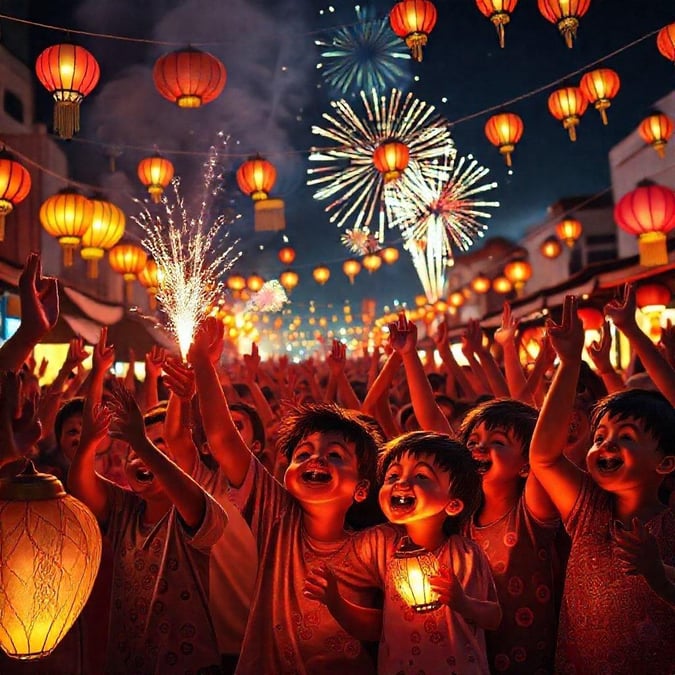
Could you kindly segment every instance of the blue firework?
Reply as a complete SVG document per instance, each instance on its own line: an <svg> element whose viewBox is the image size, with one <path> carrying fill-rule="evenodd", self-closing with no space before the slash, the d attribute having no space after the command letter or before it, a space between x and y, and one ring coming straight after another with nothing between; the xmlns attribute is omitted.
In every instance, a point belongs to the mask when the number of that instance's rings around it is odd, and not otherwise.
<svg viewBox="0 0 675 675"><path fill-rule="evenodd" d="M405 89L410 81L410 54L404 42L394 34L389 24L388 17L376 18L374 11L356 5L355 10L357 19L355 23L337 28L325 37L314 41L321 50L321 60L317 66L321 71L323 78L328 85L343 95L353 94L361 90L369 91L373 89L380 91L394 87Z"/></svg>

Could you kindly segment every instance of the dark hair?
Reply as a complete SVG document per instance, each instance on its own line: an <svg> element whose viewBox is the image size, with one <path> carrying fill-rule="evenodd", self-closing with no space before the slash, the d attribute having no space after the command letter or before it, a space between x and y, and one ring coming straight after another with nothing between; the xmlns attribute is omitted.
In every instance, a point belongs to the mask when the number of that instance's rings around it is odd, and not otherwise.
<svg viewBox="0 0 675 675"><path fill-rule="evenodd" d="M253 440L259 442L262 450L265 446L266 440L264 426L257 410L250 405L240 401L229 405L230 411L235 411L243 413L249 418L253 433Z"/></svg>
<svg viewBox="0 0 675 675"><path fill-rule="evenodd" d="M621 420L632 418L642 423L643 429L657 441L659 450L665 455L675 455L675 442L673 434L675 427L675 409L661 393L642 389L627 389L609 395L601 399L593 409L591 419L591 431L593 435L604 415Z"/></svg>
<svg viewBox="0 0 675 675"><path fill-rule="evenodd" d="M487 430L500 429L511 433L522 445L522 453L524 457L528 457L530 444L538 416L538 412L534 407L513 399L500 398L483 402L472 409L465 417L460 427L459 433L461 441L465 443L478 425L484 424Z"/></svg>
<svg viewBox="0 0 675 675"><path fill-rule="evenodd" d="M54 423L54 430L57 446L60 446L60 438L62 430L66 420L76 416L82 416L84 409L84 397L74 397L62 404L56 415Z"/></svg>
<svg viewBox="0 0 675 675"><path fill-rule="evenodd" d="M249 397L251 396L251 391L247 383L241 383L237 382L232 384L233 389L236 391L238 396L242 398Z"/></svg>
<svg viewBox="0 0 675 675"><path fill-rule="evenodd" d="M166 418L167 406L167 401L160 401L159 403L148 410L143 417L144 423L146 427L159 423L164 423Z"/></svg>
<svg viewBox="0 0 675 675"><path fill-rule="evenodd" d="M593 406L603 397L608 393L605 385L601 377L590 368L589 364L582 360L577 384L576 393L575 406L584 412L589 415Z"/></svg>
<svg viewBox="0 0 675 675"><path fill-rule="evenodd" d="M454 414L456 404L454 400L450 397L445 394L439 393L435 393L434 398L436 402L439 406L444 405L449 406Z"/></svg>
<svg viewBox="0 0 675 675"><path fill-rule="evenodd" d="M444 375L435 372L427 373L427 379L434 393L440 393L444 388L446 379Z"/></svg>
<svg viewBox="0 0 675 675"><path fill-rule="evenodd" d="M411 416L415 418L413 405L411 403L407 403L400 408L398 412L399 423L401 428L405 428L406 423Z"/></svg>
<svg viewBox="0 0 675 675"><path fill-rule="evenodd" d="M444 527L446 534L459 531L463 522L468 522L480 504L481 494L481 484L475 461L466 445L446 434L426 431L414 431L401 435L386 444L379 455L377 471L378 484L382 484L389 466L404 455L408 454L416 458L427 456L433 458L433 463L441 470L449 474L451 481L451 496L462 500L464 508L458 516L449 518Z"/></svg>

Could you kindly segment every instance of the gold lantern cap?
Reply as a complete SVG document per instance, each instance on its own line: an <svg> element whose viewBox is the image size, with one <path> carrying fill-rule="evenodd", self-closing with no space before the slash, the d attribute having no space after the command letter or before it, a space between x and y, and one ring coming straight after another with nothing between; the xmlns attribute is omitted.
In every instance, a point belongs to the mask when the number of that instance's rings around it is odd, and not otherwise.
<svg viewBox="0 0 675 675"><path fill-rule="evenodd" d="M38 472L31 460L27 460L22 471L13 477L0 480L0 500L13 501L31 501L55 499L65 497L66 492L60 480L53 475Z"/></svg>

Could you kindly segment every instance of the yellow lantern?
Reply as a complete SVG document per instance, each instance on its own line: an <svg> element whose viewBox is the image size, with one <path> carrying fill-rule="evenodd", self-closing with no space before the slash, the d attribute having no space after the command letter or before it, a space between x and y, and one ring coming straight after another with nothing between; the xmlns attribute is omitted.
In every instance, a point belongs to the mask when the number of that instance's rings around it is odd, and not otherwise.
<svg viewBox="0 0 675 675"><path fill-rule="evenodd" d="M156 295L162 283L164 276L164 272L158 266L156 261L149 256L143 269L138 275L138 279L142 286L147 290L150 307L153 311L156 307Z"/></svg>
<svg viewBox="0 0 675 675"><path fill-rule="evenodd" d="M63 250L63 260L65 268L73 265L73 252L79 245L82 237L92 223L93 207L90 200L73 190L65 189L45 200L40 209L39 216L41 224L47 233L57 238Z"/></svg>
<svg viewBox="0 0 675 675"><path fill-rule="evenodd" d="M9 153L2 151L0 154L0 241L4 241L5 223L5 218L14 208L19 203L27 197L31 188L31 178L29 173L25 167L17 161L13 159Z"/></svg>
<svg viewBox="0 0 675 675"><path fill-rule="evenodd" d="M363 267L370 273L377 271L381 267L382 263L382 259L377 253L372 253L365 256L362 261Z"/></svg>
<svg viewBox="0 0 675 675"><path fill-rule="evenodd" d="M288 269L280 274L279 280L282 286L289 292L290 292L298 285L299 281L299 275L294 270Z"/></svg>
<svg viewBox="0 0 675 675"><path fill-rule="evenodd" d="M540 252L545 258L554 259L558 257L562 252L562 247L558 238L554 236L549 236L540 244Z"/></svg>
<svg viewBox="0 0 675 675"><path fill-rule="evenodd" d="M251 274L248 278L246 282L247 286L250 291L255 292L259 291L265 283L263 278L259 275L255 274Z"/></svg>
<svg viewBox="0 0 675 675"><path fill-rule="evenodd" d="M532 267L528 261L521 259L516 259L508 263L504 269L504 275L512 284L518 293L520 293L526 283L532 276Z"/></svg>
<svg viewBox="0 0 675 675"><path fill-rule="evenodd" d="M123 211L115 205L105 200L90 199L93 209L91 224L82 237L80 256L87 261L87 276L94 279L98 277L98 261L104 257L105 252L119 242L125 232L125 216Z"/></svg>
<svg viewBox="0 0 675 675"><path fill-rule="evenodd" d="M580 88L588 100L600 113L603 124L607 126L608 122L606 110L610 107L611 101L616 95L620 88L620 79L618 75L614 70L607 68L600 68L585 74L582 78L580 84Z"/></svg>
<svg viewBox="0 0 675 675"><path fill-rule="evenodd" d="M386 247L379 252L384 262L389 265L394 263L398 261L399 257L399 250L394 247Z"/></svg>
<svg viewBox="0 0 675 675"><path fill-rule="evenodd" d="M654 148L661 159L665 158L665 147L673 134L674 125L671 119L661 112L650 115L642 121L638 129L640 135L643 140Z"/></svg>
<svg viewBox="0 0 675 675"><path fill-rule="evenodd" d="M439 574L439 563L437 558L430 552L411 541L409 537L404 536L397 547L393 557L388 571L394 586L401 597L415 612L420 613L432 611L440 607L439 597L431 588L429 578Z"/></svg>
<svg viewBox="0 0 675 675"><path fill-rule="evenodd" d="M491 287L491 281L485 274L479 273L471 282L471 289L475 292L479 294L484 294L488 292Z"/></svg>
<svg viewBox="0 0 675 675"><path fill-rule="evenodd" d="M236 175L237 184L242 192L250 197L254 201L266 200L276 180L276 170L273 164L259 155L251 157L238 168Z"/></svg>
<svg viewBox="0 0 675 675"><path fill-rule="evenodd" d="M139 163L137 169L137 174L140 181L147 189L154 203L159 203L164 190L168 186L174 175L174 165L168 160L157 153L152 156L142 159Z"/></svg>
<svg viewBox="0 0 675 675"><path fill-rule="evenodd" d="M574 142L577 138L576 131L576 127L579 123L581 117L585 111L588 105L588 101L580 88L576 87L564 87L551 93L548 100L548 107L550 112L555 118L563 123L563 126L568 132L570 140Z"/></svg>
<svg viewBox="0 0 675 675"><path fill-rule="evenodd" d="M401 173L405 170L409 163L409 148L403 143L392 139L381 143L375 150L373 154L372 161L376 168L382 175L385 183L393 181L400 177Z"/></svg>
<svg viewBox="0 0 675 675"><path fill-rule="evenodd" d="M501 275L492 280L492 287L495 292L499 294L505 295L511 292L512 288L513 288L511 282L504 276Z"/></svg>
<svg viewBox="0 0 675 675"><path fill-rule="evenodd" d="M109 250L109 262L112 269L116 272L122 275L125 282L125 295L127 303L131 303L133 295L133 282L145 267L147 260L147 253L140 247L130 243L121 243Z"/></svg>
<svg viewBox="0 0 675 675"><path fill-rule="evenodd" d="M349 279L351 284L353 284L355 276L361 271L361 263L354 259L347 259L343 264L342 268L344 273Z"/></svg>
<svg viewBox="0 0 675 675"><path fill-rule="evenodd" d="M24 660L41 658L51 653L72 626L85 605L97 575L101 556L101 534L95 517L85 505L65 492L60 481L54 476L36 472L31 461L17 477L0 481L0 545L3 573L0 588L0 648L11 657Z"/></svg>
<svg viewBox="0 0 675 675"><path fill-rule="evenodd" d="M515 147L522 137L524 129L524 125L522 119L514 113L504 112L495 115L489 118L485 125L484 132L489 141L499 149L499 151L505 158L506 165L510 167L512 164L511 155L515 149Z"/></svg>
<svg viewBox="0 0 675 675"><path fill-rule="evenodd" d="M448 309L448 304L444 300L440 299L434 303L433 307L437 314L441 315L445 313Z"/></svg>
<svg viewBox="0 0 675 675"><path fill-rule="evenodd" d="M243 291L246 287L246 279L241 275L237 274L233 274L228 277L226 284L229 289L233 291L238 292Z"/></svg>
<svg viewBox="0 0 675 675"><path fill-rule="evenodd" d="M568 247L572 248L583 232L582 224L578 220L571 218L565 218L556 225L556 233L559 238L566 243Z"/></svg>
<svg viewBox="0 0 675 675"><path fill-rule="evenodd" d="M461 291L455 291L450 294L448 298L448 304L456 309L460 307L465 303L466 299L464 295Z"/></svg>
<svg viewBox="0 0 675 675"><path fill-rule="evenodd" d="M415 296L414 301L416 306L419 307L424 307L427 303L427 299L426 295L422 294Z"/></svg>
<svg viewBox="0 0 675 675"><path fill-rule="evenodd" d="M313 273L313 277L319 285L323 285L329 280L330 276L330 269L325 266L321 265L314 268Z"/></svg>

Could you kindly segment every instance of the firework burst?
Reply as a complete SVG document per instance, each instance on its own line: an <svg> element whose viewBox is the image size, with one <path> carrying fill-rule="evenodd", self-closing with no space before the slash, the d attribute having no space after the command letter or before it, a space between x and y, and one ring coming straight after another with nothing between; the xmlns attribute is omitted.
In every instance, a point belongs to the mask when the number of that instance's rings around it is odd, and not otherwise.
<svg viewBox="0 0 675 675"><path fill-rule="evenodd" d="M227 220L223 214L210 221L211 203L222 187L221 155L216 148L212 148L204 167L204 188L199 211L196 217L190 216L180 191L180 180L172 180L173 198L162 197L162 201L165 211L165 218L154 215L146 207L133 219L141 228L144 234L142 244L154 259L162 273L162 283L157 294L157 299L161 304L171 329L177 340L183 359L185 359L197 327L205 316L205 309L215 302L221 290L220 277L236 260L241 254L234 251L237 241L223 249L222 242L228 235L222 232Z"/></svg>
<svg viewBox="0 0 675 675"><path fill-rule="evenodd" d="M377 18L374 11L367 8L355 6L357 21L349 25L338 27L324 38L315 40L315 44L321 49L321 60L317 65L325 82L332 88L344 96L351 95L361 90L369 91L373 89L383 91L392 87L406 86L410 79L410 54L405 44L391 29L388 17Z"/></svg>
<svg viewBox="0 0 675 675"><path fill-rule="evenodd" d="M381 201L385 179L373 163L373 153L382 143L395 140L406 145L411 163L429 161L444 155L453 155L454 151L448 123L434 112L435 108L409 94L404 96L395 88L388 99L372 90L370 98L364 92L360 93L366 116L360 117L345 99L331 103L336 113L323 115L329 126L312 128L313 133L339 144L333 148L314 149L310 155L310 160L324 163L320 167L308 169L308 186L319 186L314 195L317 200L330 200L325 211L332 212L329 221L341 227L351 221L352 230L369 228L378 211L378 241L383 241L386 215ZM408 169L394 182L407 182Z"/></svg>
<svg viewBox="0 0 675 675"><path fill-rule="evenodd" d="M367 227L362 229L348 229L341 235L340 239L341 243L353 253L360 255L366 255L373 252L379 248L379 244L376 237L371 234Z"/></svg>

